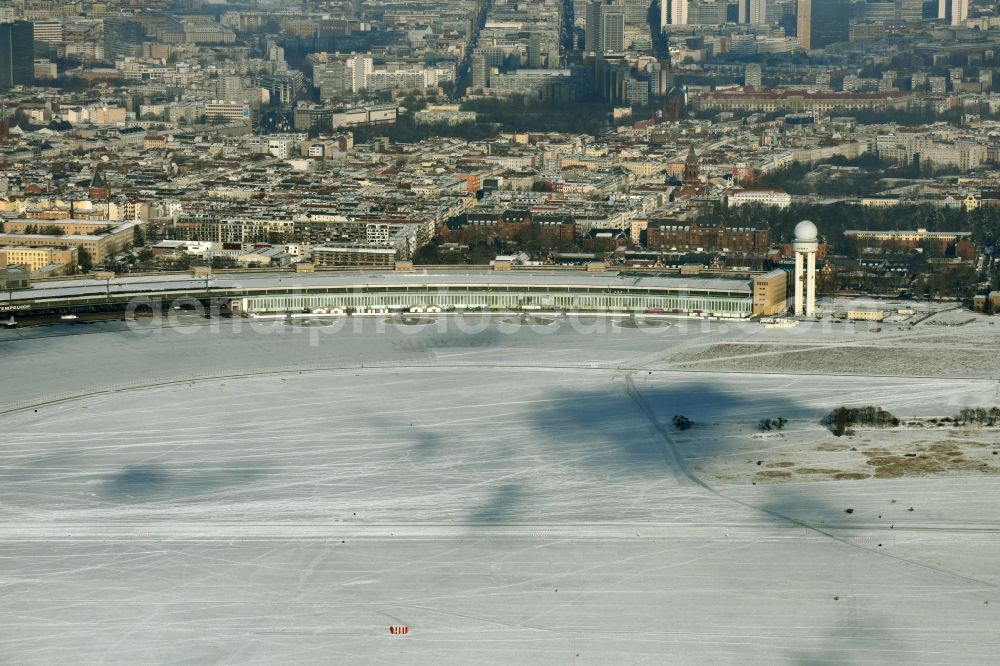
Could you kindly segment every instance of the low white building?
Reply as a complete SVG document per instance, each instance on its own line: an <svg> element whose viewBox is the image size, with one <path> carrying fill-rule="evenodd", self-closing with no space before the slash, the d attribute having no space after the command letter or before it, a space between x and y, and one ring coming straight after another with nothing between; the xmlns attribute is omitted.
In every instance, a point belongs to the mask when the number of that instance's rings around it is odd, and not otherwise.
<svg viewBox="0 0 1000 666"><path fill-rule="evenodd" d="M249 123L250 119L250 107L246 102L239 101L213 100L205 103L204 110L206 117L210 120L217 118L223 118L230 122L240 122Z"/></svg>
<svg viewBox="0 0 1000 666"><path fill-rule="evenodd" d="M727 208L754 204L771 207L788 208L791 203L791 196L784 191L772 189L729 189L724 195Z"/></svg>
<svg viewBox="0 0 1000 666"><path fill-rule="evenodd" d="M213 244L209 242L181 240L162 240L151 247L155 253L181 253L192 256L204 257L213 250Z"/></svg>

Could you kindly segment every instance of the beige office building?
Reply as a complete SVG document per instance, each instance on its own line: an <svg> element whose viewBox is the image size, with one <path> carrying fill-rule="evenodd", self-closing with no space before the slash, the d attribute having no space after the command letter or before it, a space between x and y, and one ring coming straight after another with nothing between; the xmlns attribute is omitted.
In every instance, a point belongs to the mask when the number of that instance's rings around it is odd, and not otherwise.
<svg viewBox="0 0 1000 666"><path fill-rule="evenodd" d="M786 271L778 269L765 274L754 277L752 281L752 294L753 301L752 310L754 314L766 316L786 313L788 306L788 293L789 277Z"/></svg>
<svg viewBox="0 0 1000 666"><path fill-rule="evenodd" d="M5 268L12 265L22 264L28 266L31 272L35 272L47 266L56 265L70 265L75 266L77 262L77 248L38 247L16 246L0 247L0 268Z"/></svg>
<svg viewBox="0 0 1000 666"><path fill-rule="evenodd" d="M135 227L145 223L137 221L120 222L116 221L48 220L4 220L5 233L0 233L0 248L20 246L34 248L50 248L54 246L61 246L86 249L95 264L102 262L107 257L121 251L126 246L134 241ZM29 234L23 233L28 224L41 228L58 225L66 234L59 236L39 233ZM11 231L21 229L22 233L11 233Z"/></svg>

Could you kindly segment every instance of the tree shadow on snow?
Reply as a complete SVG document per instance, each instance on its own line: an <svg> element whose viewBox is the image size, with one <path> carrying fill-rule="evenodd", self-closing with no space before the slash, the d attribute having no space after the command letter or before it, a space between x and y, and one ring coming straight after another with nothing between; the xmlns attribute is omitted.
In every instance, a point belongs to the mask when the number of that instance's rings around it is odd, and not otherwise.
<svg viewBox="0 0 1000 666"><path fill-rule="evenodd" d="M663 454L663 438L653 425L653 419L669 439L684 437L670 424L675 415L683 415L694 421L696 428L723 422L745 422L751 429L763 418L801 419L816 422L822 414L814 408L799 405L791 398L774 393L759 395L724 389L694 382L672 384L636 382L633 391L625 381L617 380L609 390L587 389L561 391L547 397L550 401L530 416L533 423L556 448L595 454L586 457L587 465L602 471L613 469L644 476L656 476L668 472L685 472ZM734 453L726 440L717 438L699 443L698 456L712 456Z"/></svg>
<svg viewBox="0 0 1000 666"><path fill-rule="evenodd" d="M519 510L523 510L526 504L526 498L523 490L519 485L509 483L497 487L493 492L488 501L476 508L468 517L468 521L473 524L503 524L515 517Z"/></svg>
<svg viewBox="0 0 1000 666"><path fill-rule="evenodd" d="M97 496L105 501L120 504L134 504L167 501L174 502L199 501L202 495L254 483L265 475L263 469L245 468L203 471L173 468L160 465L129 465L103 479Z"/></svg>
<svg viewBox="0 0 1000 666"><path fill-rule="evenodd" d="M725 457L738 452L733 439L725 437L699 438L696 445L686 445L685 434L675 429L671 421L676 414L693 419L695 428L721 423L746 423L747 438L754 432L761 419L782 417L796 423L818 424L826 408L798 404L793 397L777 391L748 392L688 381L669 384L658 381L645 382L641 378L633 385L618 379L606 389L567 390L548 397L554 398L530 416L551 455L563 455L603 478L609 470L627 478L663 479L672 476L691 486L691 492L738 503L768 521L787 529L789 523L824 536L826 525L842 524L847 517L842 506L835 506L825 496L811 492L808 480L798 484L758 484L749 499L734 499L713 488L711 479L702 479L689 463L690 457ZM846 619L843 626L830 628L830 651L791 657L805 663L843 663L844 655L835 650L839 637L857 636L875 641L886 639L892 631L866 619L862 626ZM833 575L849 577L843 570ZM841 548L853 548L846 541ZM862 560L852 559L854 566Z"/></svg>
<svg viewBox="0 0 1000 666"><path fill-rule="evenodd" d="M393 420L377 414L372 414L369 419L373 429L383 435L386 440L398 440L404 442L408 445L407 454L421 460L445 453L446 449L447 438L438 432L423 425L412 416L401 419Z"/></svg>

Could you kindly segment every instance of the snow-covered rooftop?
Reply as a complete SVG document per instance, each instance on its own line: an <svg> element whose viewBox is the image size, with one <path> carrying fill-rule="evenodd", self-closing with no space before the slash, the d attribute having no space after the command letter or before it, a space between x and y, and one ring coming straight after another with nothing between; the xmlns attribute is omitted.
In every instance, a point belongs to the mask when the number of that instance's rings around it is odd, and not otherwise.
<svg viewBox="0 0 1000 666"><path fill-rule="evenodd" d="M305 288L366 286L407 286L420 285L429 287L467 285L570 286L600 288L630 287L660 289L684 289L692 291L725 291L751 294L749 280L719 278L638 276L576 271L522 271L498 272L483 270L479 271L399 272L369 272L343 271L308 273L268 273L216 274L209 278L209 286L216 290L282 288L298 286ZM114 293L194 289L206 287L206 278L171 274L162 276L116 277L109 282L91 278L46 281L33 284L30 290L17 292L17 298L40 298L77 295L110 289ZM1 294L0 301L5 300L6 294Z"/></svg>

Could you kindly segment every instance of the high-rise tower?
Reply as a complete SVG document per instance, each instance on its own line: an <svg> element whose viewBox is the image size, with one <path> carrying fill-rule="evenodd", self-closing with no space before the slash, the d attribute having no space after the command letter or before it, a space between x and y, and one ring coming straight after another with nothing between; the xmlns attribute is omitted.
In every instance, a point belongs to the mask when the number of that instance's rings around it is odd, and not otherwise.
<svg viewBox="0 0 1000 666"><path fill-rule="evenodd" d="M598 53L619 53L624 51L625 7L621 5L610 5L600 0L595 0L587 7L587 18L585 28L585 48L587 52Z"/></svg>
<svg viewBox="0 0 1000 666"><path fill-rule="evenodd" d="M767 4L766 0L739 0L738 9L738 20L740 24L761 25L767 24Z"/></svg>
<svg viewBox="0 0 1000 666"><path fill-rule="evenodd" d="M811 37L812 25L812 0L798 0L796 21L797 31L797 35L804 50L808 51L812 50L812 41Z"/></svg>
<svg viewBox="0 0 1000 666"><path fill-rule="evenodd" d="M33 27L31 22L23 21L0 23L0 89L18 85L32 85L34 81Z"/></svg>
<svg viewBox="0 0 1000 666"><path fill-rule="evenodd" d="M670 0L670 8L669 23L675 25L684 25L688 24L688 0ZM665 2L667 0L661 0L661 2Z"/></svg>
<svg viewBox="0 0 1000 666"><path fill-rule="evenodd" d="M939 0L938 5L938 19L950 20L951 26L958 26L968 18L969 5L968 0Z"/></svg>

